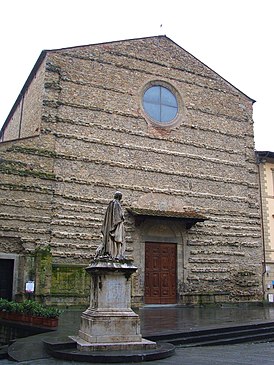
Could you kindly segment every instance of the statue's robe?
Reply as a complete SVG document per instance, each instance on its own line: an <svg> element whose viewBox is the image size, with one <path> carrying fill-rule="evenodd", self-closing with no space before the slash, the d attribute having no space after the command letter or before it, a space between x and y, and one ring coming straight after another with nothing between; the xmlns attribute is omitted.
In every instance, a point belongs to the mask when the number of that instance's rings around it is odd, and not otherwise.
<svg viewBox="0 0 274 365"><path fill-rule="evenodd" d="M101 228L101 232L103 236L102 240L102 244L97 248L96 256L110 256L114 258L119 257L123 257L125 250L125 240L124 221L124 217L122 209L119 200L115 199L110 202L108 206L105 214L104 221Z"/></svg>

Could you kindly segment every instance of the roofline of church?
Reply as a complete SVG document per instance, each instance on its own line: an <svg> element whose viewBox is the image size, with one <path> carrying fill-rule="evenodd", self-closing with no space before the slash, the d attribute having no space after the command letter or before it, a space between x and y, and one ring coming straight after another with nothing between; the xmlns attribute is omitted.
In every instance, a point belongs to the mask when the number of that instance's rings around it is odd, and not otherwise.
<svg viewBox="0 0 274 365"><path fill-rule="evenodd" d="M23 97L23 96L30 85L37 72L45 58L48 51L47 50L43 50L37 60L27 79L22 88L8 115L1 129L0 134L0 140L9 122L17 108L21 101Z"/></svg>
<svg viewBox="0 0 274 365"><path fill-rule="evenodd" d="M48 53L55 52L68 49L72 49L85 47L92 46L107 44L119 43L127 41L137 41L142 39L161 38L165 38L169 40L194 58L221 78L235 89L239 91L240 93L246 97L254 104L256 101L244 93L208 66L182 47L165 35L159 35L157 36L151 36L128 39L104 42L75 46L66 47L62 48L54 49L43 50L37 60L30 73L19 94L8 115L0 131L0 140L2 137L3 133L14 113L21 101L25 93L32 81L40 67L45 58Z"/></svg>

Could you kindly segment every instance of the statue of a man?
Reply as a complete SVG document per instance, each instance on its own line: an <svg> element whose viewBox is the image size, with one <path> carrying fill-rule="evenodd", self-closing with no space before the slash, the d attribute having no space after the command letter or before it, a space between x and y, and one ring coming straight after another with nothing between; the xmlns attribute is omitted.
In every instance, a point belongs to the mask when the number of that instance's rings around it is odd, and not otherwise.
<svg viewBox="0 0 274 365"><path fill-rule="evenodd" d="M118 191L114 194L114 199L110 202L108 206L105 214L104 221L101 228L102 238L102 242L99 246L96 251L95 257L106 256L116 259L123 259L125 251L126 245L125 238L124 221L124 217L121 205L122 193Z"/></svg>

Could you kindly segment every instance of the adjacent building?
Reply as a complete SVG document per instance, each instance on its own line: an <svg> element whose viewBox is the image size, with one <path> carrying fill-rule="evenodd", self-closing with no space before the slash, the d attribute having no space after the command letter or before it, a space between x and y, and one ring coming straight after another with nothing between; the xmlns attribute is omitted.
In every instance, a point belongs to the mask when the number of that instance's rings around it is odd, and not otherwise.
<svg viewBox="0 0 274 365"><path fill-rule="evenodd" d="M261 191L261 205L262 211L263 233L264 268L263 273L264 273L263 278L265 297L269 302L274 302L274 152L268 151L256 151L257 159L259 168L259 172Z"/></svg>
<svg viewBox="0 0 274 365"><path fill-rule="evenodd" d="M12 109L1 131L0 197L1 207L0 252L0 296L21 298L26 296L26 284L34 281L36 299L47 303L72 305L88 303L89 279L84 269L90 262L100 241L100 229L106 207L117 189L122 192L127 240L127 256L133 259L139 269L133 279L132 299L133 305L154 304L192 304L262 300L262 266L263 259L258 174L254 149L252 110L254 101L200 61L165 36L152 37L46 51L42 52Z"/></svg>

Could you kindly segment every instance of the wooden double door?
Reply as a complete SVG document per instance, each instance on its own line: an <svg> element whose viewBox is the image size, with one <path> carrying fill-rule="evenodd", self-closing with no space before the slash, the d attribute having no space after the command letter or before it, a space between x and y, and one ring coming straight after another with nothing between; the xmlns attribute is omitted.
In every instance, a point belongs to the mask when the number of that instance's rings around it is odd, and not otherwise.
<svg viewBox="0 0 274 365"><path fill-rule="evenodd" d="M175 304L177 301L177 269L176 271L177 263L177 245L172 243L163 243L147 242L145 248L145 304Z"/></svg>

